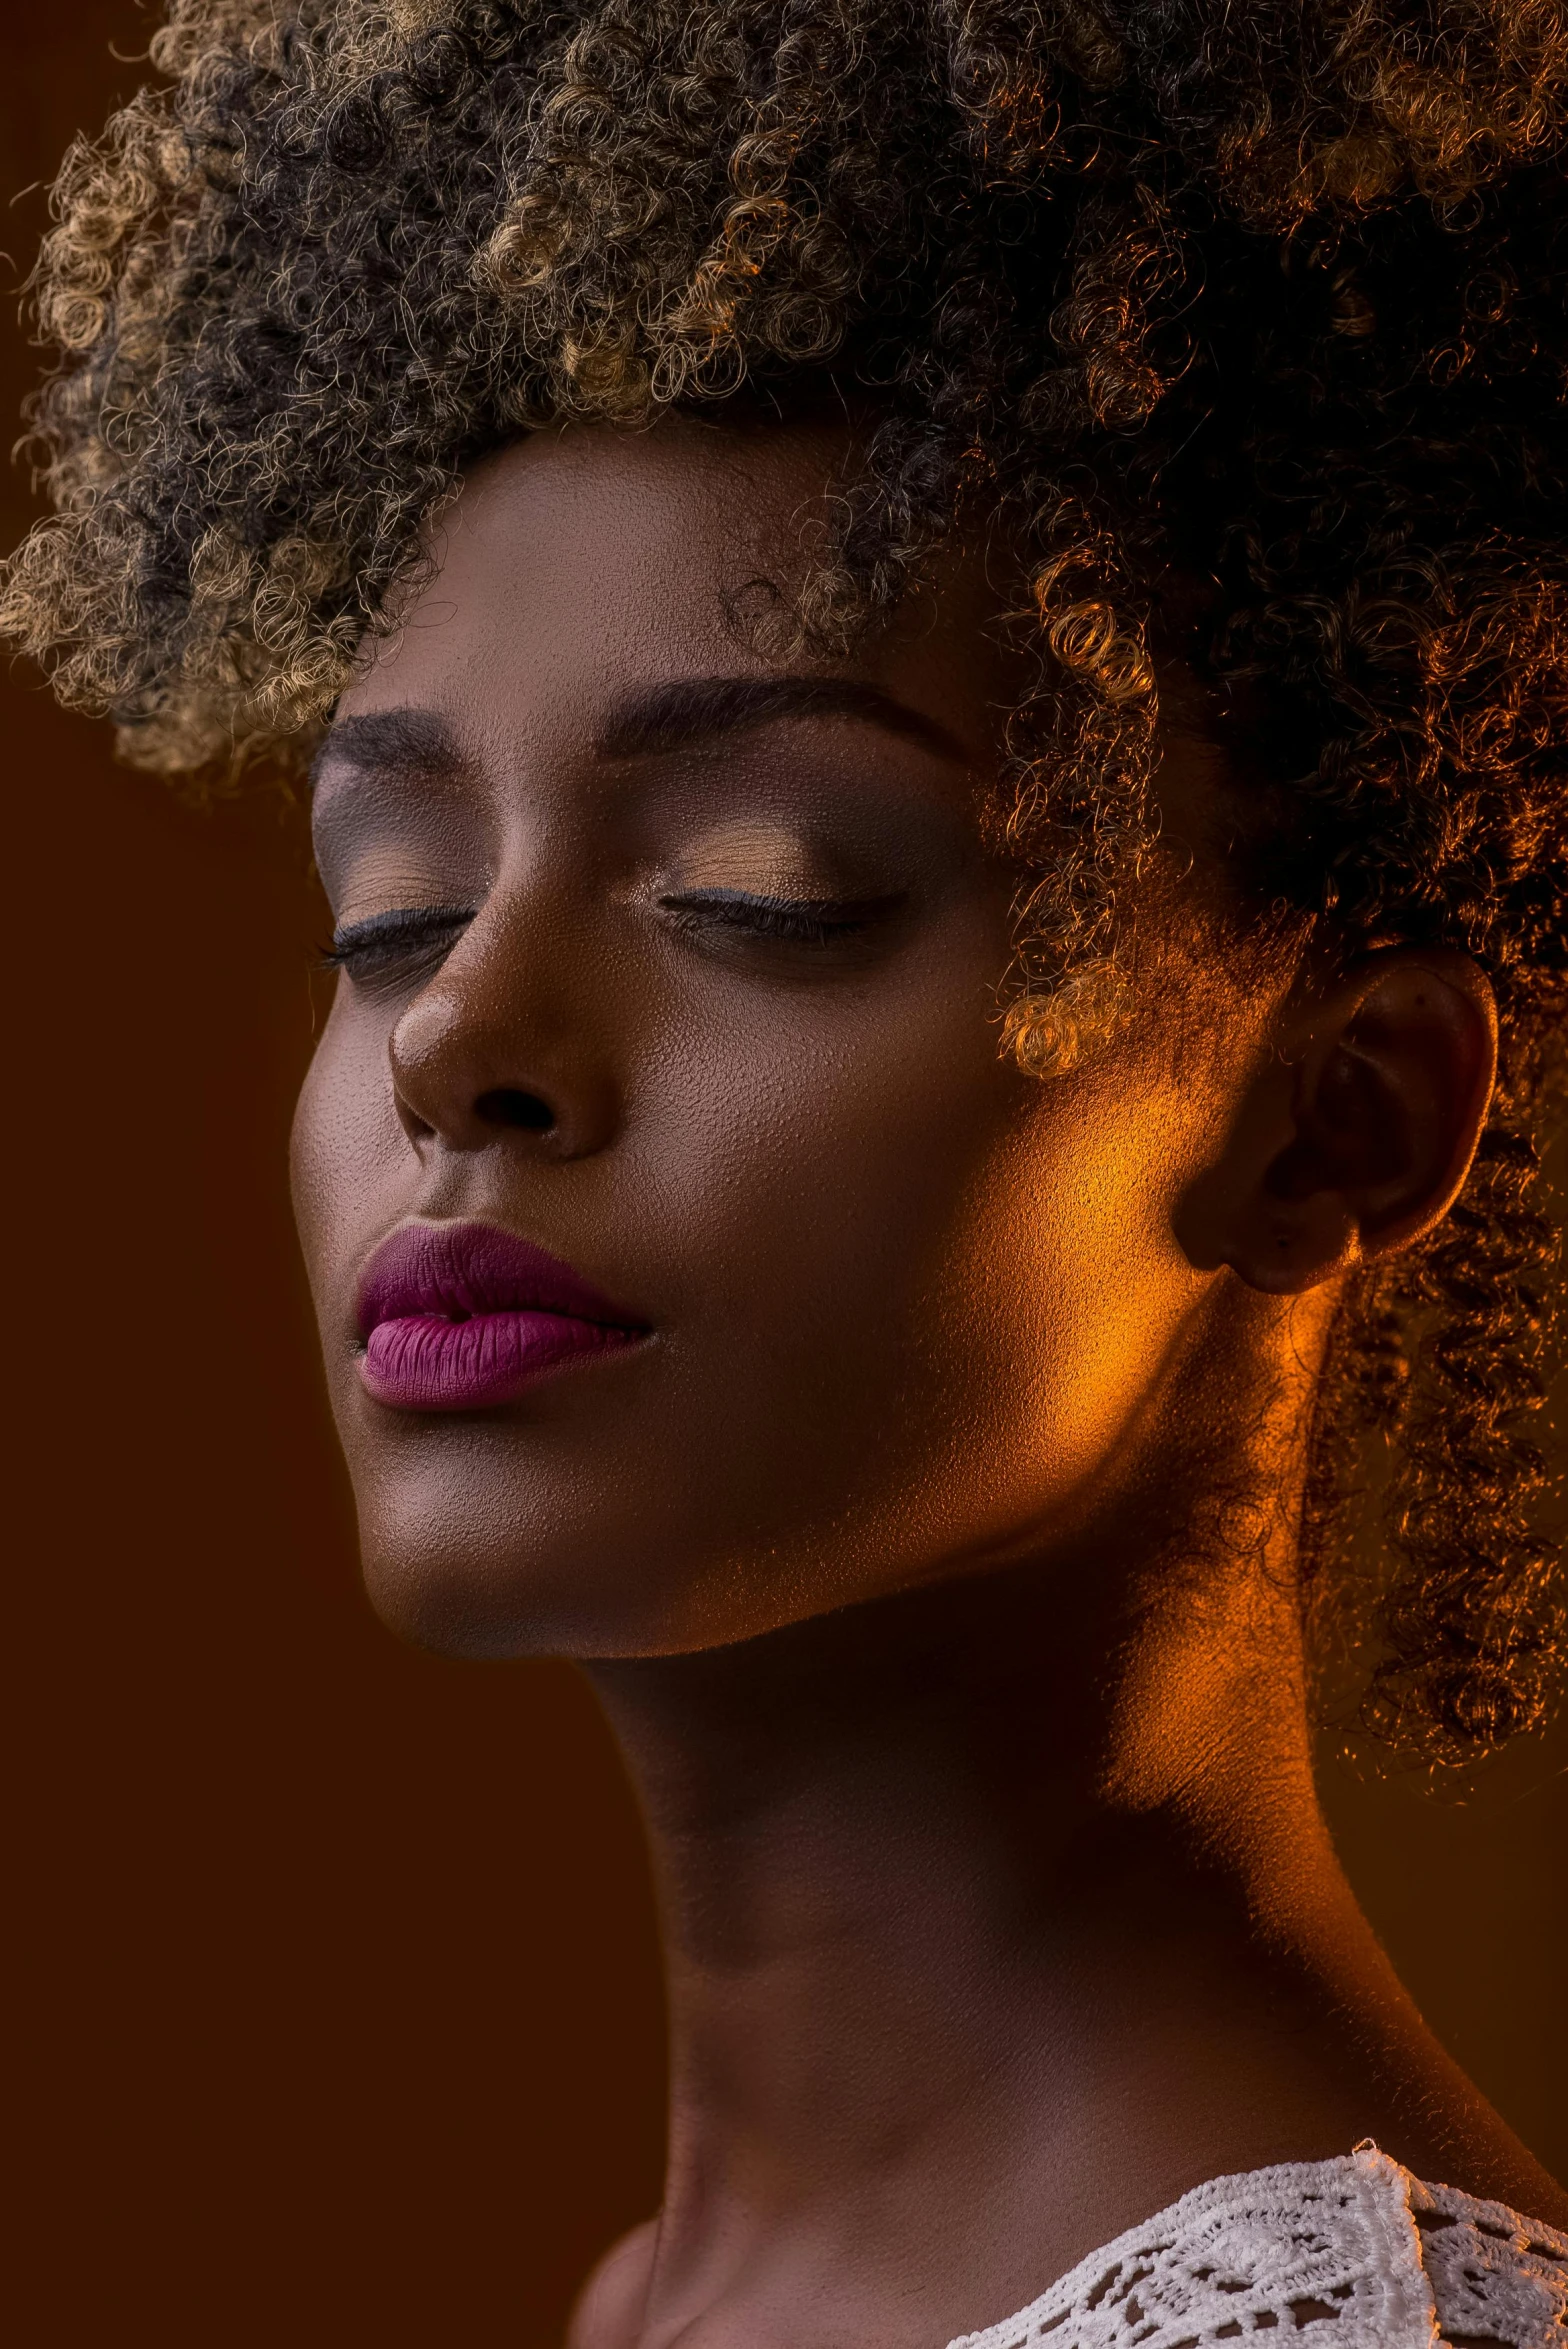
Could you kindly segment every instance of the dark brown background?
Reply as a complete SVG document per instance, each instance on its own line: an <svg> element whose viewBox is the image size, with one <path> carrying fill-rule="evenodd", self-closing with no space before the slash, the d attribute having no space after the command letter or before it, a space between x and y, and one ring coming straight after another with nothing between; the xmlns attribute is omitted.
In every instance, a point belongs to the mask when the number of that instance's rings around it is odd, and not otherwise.
<svg viewBox="0 0 1568 2349"><path fill-rule="evenodd" d="M167 2349L452 2343L549 2349L583 2267L658 2196L662 2047L655 1946L634 1821L606 1735L574 1677L559 1667L449 1666L407 1652L374 1624L357 1593L350 1512L328 1433L288 1221L283 1161L289 1106L312 1036L310 954L323 929L296 835L265 805L195 816L112 765L103 732L59 715L27 677L0 678L7 855L4 1062L10 1100L12 1429L7 1688L18 2189L12 2335L33 2349L153 2337ZM1565 1744L1512 1760L1463 1808L1333 1775L1328 1792L1346 1854L1374 1915L1435 2025L1545 2159L1568 2169L1561 1959ZM12 1L0 58L0 195L23 189L0 230L13 286L33 256L47 178L67 141L134 85L149 22L132 0ZM33 356L8 333L0 401L12 416ZM5 545L29 511L20 473L3 489Z"/></svg>

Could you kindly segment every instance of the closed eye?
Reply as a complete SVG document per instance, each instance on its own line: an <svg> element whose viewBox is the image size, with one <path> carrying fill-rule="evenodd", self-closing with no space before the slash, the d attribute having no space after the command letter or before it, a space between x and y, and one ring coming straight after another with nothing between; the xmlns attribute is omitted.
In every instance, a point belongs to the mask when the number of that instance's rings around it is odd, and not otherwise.
<svg viewBox="0 0 1568 2349"><path fill-rule="evenodd" d="M879 919L896 911L905 901L902 893L871 899L801 899L724 889L667 894L657 901L681 929L740 932L758 938L821 947L862 934Z"/></svg>
<svg viewBox="0 0 1568 2349"><path fill-rule="evenodd" d="M328 967L344 970L355 982L409 972L441 961L473 918L472 907L394 908L338 928L321 958Z"/></svg>

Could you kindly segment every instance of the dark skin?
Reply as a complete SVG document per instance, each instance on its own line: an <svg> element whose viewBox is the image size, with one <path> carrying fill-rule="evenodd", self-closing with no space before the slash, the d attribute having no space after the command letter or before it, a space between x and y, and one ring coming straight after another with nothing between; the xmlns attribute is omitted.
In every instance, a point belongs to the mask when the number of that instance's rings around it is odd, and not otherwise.
<svg viewBox="0 0 1568 2349"><path fill-rule="evenodd" d="M1015 876L992 848L1000 715L1017 687L984 560L968 555L850 658L780 656L734 618L758 576L788 583L847 442L835 431L670 423L645 436L583 430L533 439L478 468L436 545L439 574L342 704L316 792L319 857L340 925L434 907L391 957L349 964L299 1111L295 1185L375 1605L407 1635L455 1655L567 1654L589 1669L640 1792L661 1890L669 1962L674 2088L665 2208L606 2260L579 2307L573 2349L928 2349L1008 2315L1089 2251L1210 2176L1378 2143L1416 2171L1563 2221L1563 2198L1421 2025L1344 1883L1314 1800L1291 1550L1309 1407L1337 1282L1358 1257L1404 1246L1446 1212L1468 1165L1493 1081L1496 1030L1486 981L1463 957L1388 949L1346 970L1313 938L1215 942L1232 907L1221 777L1175 732L1161 770L1166 849L1122 913L1136 978L1125 1019L1062 1074L1029 1078L998 1048ZM408 1217L498 1223L562 1256L651 1327L643 1344L565 1368L503 1408L426 1416L373 1402L358 1381L354 1288L368 1250Z"/></svg>

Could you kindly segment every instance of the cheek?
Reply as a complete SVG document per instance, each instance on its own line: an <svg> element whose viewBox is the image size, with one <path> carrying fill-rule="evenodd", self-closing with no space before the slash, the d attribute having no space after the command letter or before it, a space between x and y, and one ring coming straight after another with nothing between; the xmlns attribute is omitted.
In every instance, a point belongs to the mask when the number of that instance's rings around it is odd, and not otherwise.
<svg viewBox="0 0 1568 2349"><path fill-rule="evenodd" d="M415 1165L394 1109L383 1029L355 1017L340 988L302 1089L293 1121L290 1154L291 1185L296 1222L321 1325L330 1373L340 1370L346 1361L345 1280L347 1268L357 1266L369 1245L408 1210L409 1177Z"/></svg>
<svg viewBox="0 0 1568 2349"><path fill-rule="evenodd" d="M1113 1462L1131 1425L1152 1394L1178 1332L1203 1291L1171 1229L1172 1171L1181 1151L1172 1104L1134 1078L1121 1085L1097 1079L1045 1081L1034 1113L987 1162L967 1201L954 1252L964 1271L954 1285L953 1336L992 1407L991 1459L1031 1488L1048 1514Z"/></svg>
<svg viewBox="0 0 1568 2349"><path fill-rule="evenodd" d="M686 1265L703 1267L702 1308L689 1325L684 1369L704 1401L694 1417L727 1440L704 1456L715 1475L727 1457L773 1509L774 1542L814 1555L816 1569L900 1581L929 1572L945 1552L998 1541L1048 1516L1096 1472L1138 1410L1199 1287L1169 1229L1173 1105L1147 1085L1060 1080L1047 1088L1001 1063L989 1017L944 1027L911 1014L908 1033L856 1051L802 1036L789 1059L737 1056L719 1084L709 1058L673 1074L666 1105L685 1138L681 1150L652 1154L685 1177L658 1198L657 1217Z"/></svg>

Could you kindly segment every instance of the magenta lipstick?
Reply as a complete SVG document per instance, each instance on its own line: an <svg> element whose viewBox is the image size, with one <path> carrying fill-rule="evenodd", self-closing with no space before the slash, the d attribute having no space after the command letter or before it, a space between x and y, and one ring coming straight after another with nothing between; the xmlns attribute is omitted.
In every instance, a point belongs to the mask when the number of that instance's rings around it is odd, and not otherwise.
<svg viewBox="0 0 1568 2349"><path fill-rule="evenodd" d="M647 1326L612 1303L567 1265L516 1235L482 1224L413 1222L400 1227L372 1253L361 1278L358 1303L362 1382L375 1401L397 1409L430 1412L476 1411L509 1401L544 1375L583 1358L625 1348L647 1334Z"/></svg>

